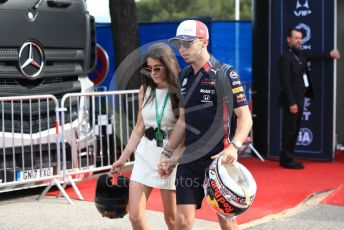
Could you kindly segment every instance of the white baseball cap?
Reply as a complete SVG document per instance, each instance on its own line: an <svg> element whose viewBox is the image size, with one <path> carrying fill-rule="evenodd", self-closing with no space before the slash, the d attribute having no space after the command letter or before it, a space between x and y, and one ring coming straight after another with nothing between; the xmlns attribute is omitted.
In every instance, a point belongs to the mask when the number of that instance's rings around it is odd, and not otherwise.
<svg viewBox="0 0 344 230"><path fill-rule="evenodd" d="M197 38L202 38L209 39L209 35L207 26L203 23L201 21L195 20L186 20L182 22L181 22L178 27L176 32L176 36L168 40L170 41L177 40L192 41L196 39Z"/></svg>

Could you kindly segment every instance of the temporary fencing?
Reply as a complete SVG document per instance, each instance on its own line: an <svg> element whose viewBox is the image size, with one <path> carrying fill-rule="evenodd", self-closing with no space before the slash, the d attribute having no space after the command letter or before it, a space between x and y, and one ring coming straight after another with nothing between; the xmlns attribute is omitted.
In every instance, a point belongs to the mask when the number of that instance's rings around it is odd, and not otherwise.
<svg viewBox="0 0 344 230"><path fill-rule="evenodd" d="M72 185L81 200L82 196L78 191L75 181L82 179L97 171L108 170L123 150L132 130L135 125L138 107L138 90L121 91L65 94L60 102L52 95L12 97L0 97L0 192L9 191L37 186L48 185L39 198L45 195L55 184L71 204L72 202L64 190L67 185ZM132 157L128 163L132 163Z"/></svg>
<svg viewBox="0 0 344 230"><path fill-rule="evenodd" d="M58 101L53 95L41 95L38 96L0 97L0 188L0 192L4 192L47 184L60 177L61 171L61 167L59 141L59 124Z"/></svg>

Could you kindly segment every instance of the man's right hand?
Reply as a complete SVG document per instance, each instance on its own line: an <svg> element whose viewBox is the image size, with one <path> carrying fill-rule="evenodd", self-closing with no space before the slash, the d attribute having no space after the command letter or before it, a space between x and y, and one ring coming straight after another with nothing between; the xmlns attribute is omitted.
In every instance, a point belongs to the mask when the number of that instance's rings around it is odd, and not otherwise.
<svg viewBox="0 0 344 230"><path fill-rule="evenodd" d="M289 107L289 111L293 114L297 114L298 112L298 108L297 104L294 104Z"/></svg>
<svg viewBox="0 0 344 230"><path fill-rule="evenodd" d="M118 160L112 164L112 166L109 172L109 175L114 176L120 175L121 173L122 168L125 166L125 161L123 161L120 159Z"/></svg>

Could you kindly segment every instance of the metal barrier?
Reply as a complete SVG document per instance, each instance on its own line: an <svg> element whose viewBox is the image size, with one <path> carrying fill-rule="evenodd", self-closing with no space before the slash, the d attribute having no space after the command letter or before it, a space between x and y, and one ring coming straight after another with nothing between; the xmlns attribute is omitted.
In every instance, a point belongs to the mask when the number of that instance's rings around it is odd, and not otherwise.
<svg viewBox="0 0 344 230"><path fill-rule="evenodd" d="M124 91L115 91L105 92L65 94L61 101L61 124L62 146L62 155L63 163L62 168L65 187L70 183L81 201L83 198L74 182L88 176L94 172L107 170L111 168L111 164L116 161L123 150L135 125L138 106L138 94L139 90L128 90ZM128 163L131 165L133 158ZM74 115L78 119L73 119ZM81 108L80 105L86 105ZM66 130L72 130L67 133Z"/></svg>
<svg viewBox="0 0 344 230"><path fill-rule="evenodd" d="M57 99L52 95L6 97L0 97L0 192L10 191L25 188L29 188L37 186L48 185L37 199L43 197L55 184L70 203L73 203L66 193L64 188L69 184L73 186L80 199L83 199L74 182L86 177L97 171L108 170L123 150L129 138L131 131L135 125L138 106L138 90L67 94L62 98L60 107ZM132 164L133 156L126 165Z"/></svg>
<svg viewBox="0 0 344 230"><path fill-rule="evenodd" d="M5 97L0 97L0 192L3 192L45 185L52 183L58 184L61 177L61 158L59 144L59 124L58 101L53 95L41 95L39 96L27 96Z"/></svg>

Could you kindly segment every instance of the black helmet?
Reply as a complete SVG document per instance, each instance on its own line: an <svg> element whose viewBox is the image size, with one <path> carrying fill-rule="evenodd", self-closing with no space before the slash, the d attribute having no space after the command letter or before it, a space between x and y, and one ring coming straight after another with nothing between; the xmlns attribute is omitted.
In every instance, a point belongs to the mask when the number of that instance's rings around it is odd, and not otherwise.
<svg viewBox="0 0 344 230"><path fill-rule="evenodd" d="M111 219L124 217L127 213L127 207L129 196L129 178L122 176L117 177L117 185L112 185L111 178L108 174L104 174L98 177L96 188L95 201L96 207L103 217L107 217Z"/></svg>

